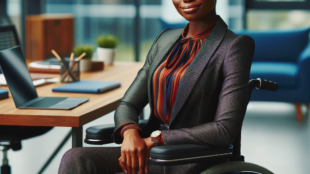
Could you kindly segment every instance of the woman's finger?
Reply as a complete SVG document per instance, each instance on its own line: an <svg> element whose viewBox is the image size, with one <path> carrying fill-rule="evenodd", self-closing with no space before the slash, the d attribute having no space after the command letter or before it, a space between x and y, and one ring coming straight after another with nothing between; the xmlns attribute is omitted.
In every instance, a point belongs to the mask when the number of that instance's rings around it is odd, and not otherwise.
<svg viewBox="0 0 310 174"><path fill-rule="evenodd" d="M145 163L144 172L147 174L148 172L148 166L149 156L149 152L146 152L145 155L145 159L144 157Z"/></svg>
<svg viewBox="0 0 310 174"><path fill-rule="evenodd" d="M131 160L131 156L132 155L128 154L126 156L127 172L128 174L132 174L132 167Z"/></svg>
<svg viewBox="0 0 310 174"><path fill-rule="evenodd" d="M138 159L136 153L137 152L131 152L131 160L132 174L137 174L138 168L139 168L138 163Z"/></svg>
<svg viewBox="0 0 310 174"><path fill-rule="evenodd" d="M122 152L121 158L121 162L124 169L126 173L128 172L127 161L126 154Z"/></svg>
<svg viewBox="0 0 310 174"><path fill-rule="evenodd" d="M145 150L139 150L138 153L138 160L139 170L139 174L144 174L145 172L143 171L145 171L144 167L145 169L145 157L144 159L145 155Z"/></svg>
<svg viewBox="0 0 310 174"><path fill-rule="evenodd" d="M126 172L125 171L125 169L123 165L121 159L122 161L122 157L121 157L118 159L119 163L120 168L121 166L122 171Z"/></svg>

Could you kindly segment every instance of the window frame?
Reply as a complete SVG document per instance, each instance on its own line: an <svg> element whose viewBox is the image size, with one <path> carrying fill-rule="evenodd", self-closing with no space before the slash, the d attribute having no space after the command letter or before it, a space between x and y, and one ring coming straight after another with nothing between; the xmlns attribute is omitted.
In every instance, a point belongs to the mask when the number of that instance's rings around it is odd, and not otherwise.
<svg viewBox="0 0 310 174"><path fill-rule="evenodd" d="M1 0L0 3L0 16L2 16L0 17L7 16L7 0Z"/></svg>
<svg viewBox="0 0 310 174"><path fill-rule="evenodd" d="M310 0L306 0L301 2L270 2L251 0L245 0L245 6L246 10L259 9L270 9L289 10L297 9L298 10L309 10L310 4Z"/></svg>

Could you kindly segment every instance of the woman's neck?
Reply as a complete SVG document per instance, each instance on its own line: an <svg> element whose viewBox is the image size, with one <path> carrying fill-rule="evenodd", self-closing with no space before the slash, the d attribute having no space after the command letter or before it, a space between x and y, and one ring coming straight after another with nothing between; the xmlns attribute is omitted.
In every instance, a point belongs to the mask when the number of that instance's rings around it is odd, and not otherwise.
<svg viewBox="0 0 310 174"><path fill-rule="evenodd" d="M211 11L210 13L198 20L193 21L189 21L189 26L188 31L186 35L186 38L191 37L195 35L201 31L202 31L210 27L211 27L211 25L215 23L217 19L217 16L215 12Z"/></svg>

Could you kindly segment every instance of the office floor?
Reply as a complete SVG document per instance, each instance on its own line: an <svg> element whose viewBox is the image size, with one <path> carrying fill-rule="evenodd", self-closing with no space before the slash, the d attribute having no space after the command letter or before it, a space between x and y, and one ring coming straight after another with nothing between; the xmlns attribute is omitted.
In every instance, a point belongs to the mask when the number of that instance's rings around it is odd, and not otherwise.
<svg viewBox="0 0 310 174"><path fill-rule="evenodd" d="M310 155L310 134L309 119L304 120L302 123L297 123L293 104L279 103L265 103L253 102L249 104L247 114L244 123L242 135L242 152L248 162L256 163L265 167L277 174L310 174L310 168L309 161ZM70 129L68 128L55 128L43 136L23 141L22 145L23 149L17 152L8 151L9 158L13 174L33 174L38 172L48 157L64 137ZM44 174L53 174L57 173L62 154L71 147L71 138L60 153L46 170ZM93 125L113 123L113 113L109 114L90 123L84 126L84 129ZM145 109L146 116L150 111ZM91 146L86 144L83 146Z"/></svg>

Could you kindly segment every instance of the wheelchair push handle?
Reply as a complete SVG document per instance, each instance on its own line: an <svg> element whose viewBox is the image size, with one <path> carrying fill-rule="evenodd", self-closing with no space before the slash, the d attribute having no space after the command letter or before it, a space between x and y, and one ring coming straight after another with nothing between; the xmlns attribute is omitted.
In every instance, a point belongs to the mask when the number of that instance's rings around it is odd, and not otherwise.
<svg viewBox="0 0 310 174"><path fill-rule="evenodd" d="M258 82L259 80L259 85L255 88L259 89L271 91L277 91L278 87L278 84L274 82L265 80L263 79L257 78Z"/></svg>

